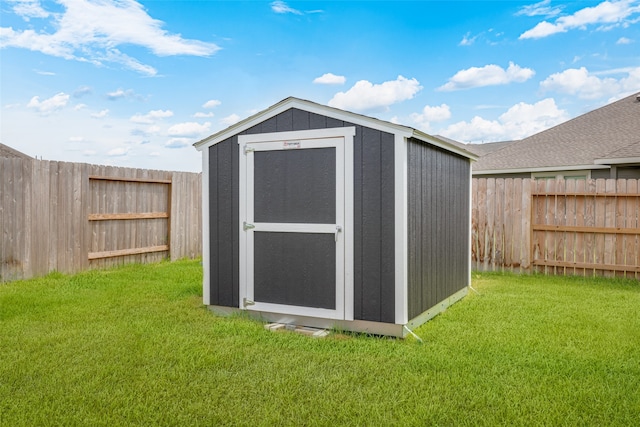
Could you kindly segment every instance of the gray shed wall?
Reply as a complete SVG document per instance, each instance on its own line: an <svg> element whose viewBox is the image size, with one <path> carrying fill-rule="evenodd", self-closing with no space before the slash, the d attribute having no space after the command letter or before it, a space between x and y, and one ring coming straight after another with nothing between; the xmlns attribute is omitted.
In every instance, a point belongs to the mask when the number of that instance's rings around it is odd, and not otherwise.
<svg viewBox="0 0 640 427"><path fill-rule="evenodd" d="M408 163L408 298L409 319L414 318L467 286L469 282L470 170L470 160L415 140L409 140L407 149Z"/></svg>
<svg viewBox="0 0 640 427"><path fill-rule="evenodd" d="M354 141L354 319L393 323L395 319L394 254L394 135L361 126L356 126ZM210 276L210 300L212 305L239 307L239 152L236 135L209 148ZM298 109L292 108L244 131L243 134L252 134L354 126L353 124Z"/></svg>

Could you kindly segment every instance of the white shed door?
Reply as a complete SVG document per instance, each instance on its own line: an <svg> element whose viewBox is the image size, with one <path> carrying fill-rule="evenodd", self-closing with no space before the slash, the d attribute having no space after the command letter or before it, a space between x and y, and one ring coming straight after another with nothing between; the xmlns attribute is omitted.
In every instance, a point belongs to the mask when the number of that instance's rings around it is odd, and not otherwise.
<svg viewBox="0 0 640 427"><path fill-rule="evenodd" d="M240 308L259 311L337 319L352 318L352 310L345 310L345 136L319 136L320 131L293 132L240 136L240 240L241 244L240 261L241 276L240 293Z"/></svg>

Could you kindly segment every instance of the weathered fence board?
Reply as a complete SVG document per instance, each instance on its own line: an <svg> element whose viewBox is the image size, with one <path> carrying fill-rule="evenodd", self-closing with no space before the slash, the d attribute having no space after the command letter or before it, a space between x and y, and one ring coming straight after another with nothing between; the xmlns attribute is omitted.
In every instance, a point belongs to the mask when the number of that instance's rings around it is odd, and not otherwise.
<svg viewBox="0 0 640 427"><path fill-rule="evenodd" d="M640 184L638 180L561 180L495 179L473 179L472 263L476 270L505 270L561 274L596 275L640 278Z"/></svg>
<svg viewBox="0 0 640 427"><path fill-rule="evenodd" d="M100 268L132 262L153 262L165 259L193 258L201 255L201 174L150 170L51 161L0 158L0 282L38 276L54 271L71 273L93 268Z"/></svg>

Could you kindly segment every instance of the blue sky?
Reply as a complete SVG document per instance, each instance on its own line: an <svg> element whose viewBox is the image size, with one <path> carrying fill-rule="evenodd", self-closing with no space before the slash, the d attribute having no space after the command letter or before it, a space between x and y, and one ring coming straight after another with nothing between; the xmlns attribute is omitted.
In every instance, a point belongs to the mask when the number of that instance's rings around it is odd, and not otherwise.
<svg viewBox="0 0 640 427"><path fill-rule="evenodd" d="M291 95L401 124L464 142L487 142L522 138L640 90L640 0L555 2L495 1L262 1L4 0L0 6L0 142L32 155L48 159L142 168L200 171L202 161L191 144Z"/></svg>

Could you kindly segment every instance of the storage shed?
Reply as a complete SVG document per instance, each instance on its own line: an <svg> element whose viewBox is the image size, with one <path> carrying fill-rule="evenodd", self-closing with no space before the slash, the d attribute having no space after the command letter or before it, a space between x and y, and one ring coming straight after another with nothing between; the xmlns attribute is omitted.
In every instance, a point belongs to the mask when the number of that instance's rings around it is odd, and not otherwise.
<svg viewBox="0 0 640 427"><path fill-rule="evenodd" d="M217 312L226 313L243 310L267 321L402 336L466 295L470 284L471 162L476 157L461 146L408 127L295 98L289 98L195 144L203 158L203 301Z"/></svg>

